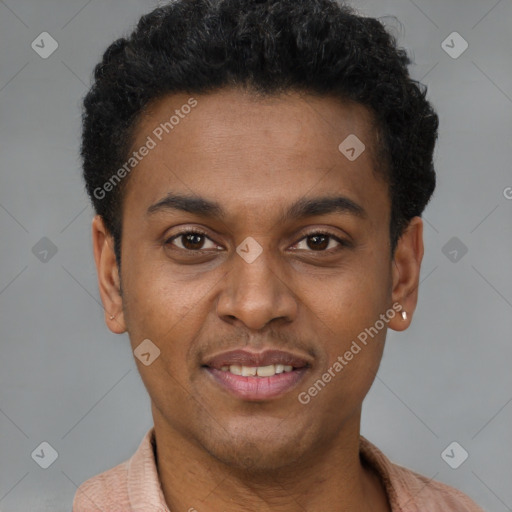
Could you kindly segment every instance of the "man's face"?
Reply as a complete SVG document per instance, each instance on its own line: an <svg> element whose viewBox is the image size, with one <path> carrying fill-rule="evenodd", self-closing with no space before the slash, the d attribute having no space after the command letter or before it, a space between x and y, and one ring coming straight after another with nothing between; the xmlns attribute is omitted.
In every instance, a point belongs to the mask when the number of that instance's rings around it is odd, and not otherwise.
<svg viewBox="0 0 512 512"><path fill-rule="evenodd" d="M362 331L375 325L380 316L392 307L394 282L389 239L390 204L387 184L374 173L373 139L368 112L360 105L342 104L333 99L291 94L262 101L232 89L195 97L198 104L167 133L154 130L190 100L188 94L173 95L154 103L137 126L135 150L147 143L149 135L156 144L130 174L123 207L122 272L123 311L116 318L127 328L134 351L147 338L160 349L160 355L148 367L136 360L152 402L155 424L216 458L239 467L271 468L289 465L329 449L343 430L358 428L361 404L373 381L381 359L386 328L379 329L348 362L344 356ZM184 202L162 203L168 194L199 198L218 205L220 210L183 211ZM339 198L338 208L315 209L286 216L289 209L300 201ZM337 148L352 133L367 146L353 162ZM240 376L238 366L265 366L260 376ZM331 380L316 393L307 392L331 368ZM340 355L346 363L341 371L332 371ZM270 354L270 358L256 358L270 349L290 354Z"/></svg>

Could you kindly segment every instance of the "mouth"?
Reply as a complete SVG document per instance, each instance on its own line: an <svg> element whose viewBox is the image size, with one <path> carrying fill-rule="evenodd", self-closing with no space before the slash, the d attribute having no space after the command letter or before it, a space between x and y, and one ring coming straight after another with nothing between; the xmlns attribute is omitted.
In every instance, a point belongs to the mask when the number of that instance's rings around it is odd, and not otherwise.
<svg viewBox="0 0 512 512"><path fill-rule="evenodd" d="M291 353L277 350L267 350L263 352L256 353L245 350L236 350L223 353L207 360L202 366L214 383L233 396L248 401L261 401L275 399L292 390L305 376L311 366L310 358L296 355Z"/></svg>

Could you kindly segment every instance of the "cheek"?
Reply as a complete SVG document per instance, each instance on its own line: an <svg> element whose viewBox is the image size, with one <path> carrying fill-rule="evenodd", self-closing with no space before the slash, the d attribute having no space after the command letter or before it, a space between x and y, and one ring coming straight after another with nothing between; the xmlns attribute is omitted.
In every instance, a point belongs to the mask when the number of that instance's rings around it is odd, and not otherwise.
<svg viewBox="0 0 512 512"><path fill-rule="evenodd" d="M131 271L127 268L127 274L130 273L130 279L126 281L125 294L125 310L130 326L130 334L164 337L180 330L185 323L196 316L198 311L204 306L206 285L198 280L184 280L178 278L169 265L160 265L150 266L146 264L139 269Z"/></svg>
<svg viewBox="0 0 512 512"><path fill-rule="evenodd" d="M335 278L321 282L317 282L314 295L315 299L311 307L315 313L319 339L322 342L326 358L319 373L320 378L329 381L326 399L335 402L341 399L355 404L365 396L373 381L381 360L388 323L396 313L389 306L389 270L384 262L374 261L370 258L361 258L359 263L342 272Z"/></svg>
<svg viewBox="0 0 512 512"><path fill-rule="evenodd" d="M308 383L310 387L299 390L306 393L302 400L310 400L317 409L316 414L320 416L344 412L345 418L356 412L371 387L377 373L381 361L386 329L375 329L375 323L379 318L380 312L374 316L365 311L356 315L348 312L338 317L337 323L333 323L328 331L323 329L325 358L315 373L315 377ZM357 307L357 303L351 303L351 312ZM344 420L340 416L339 421Z"/></svg>
<svg viewBox="0 0 512 512"><path fill-rule="evenodd" d="M203 303L199 303L195 295L188 296L181 288L167 283L162 279L145 279L141 273L137 278L132 280L125 293L128 299L125 312L128 320L130 341L138 369L145 386L157 406L170 408L183 407L182 396L187 385L188 360L187 356L190 340L194 338L201 323L198 319L202 312ZM151 349L159 355L147 367L142 359L136 358L137 351L143 340L149 340L156 348ZM173 397L172 402L167 399Z"/></svg>
<svg viewBox="0 0 512 512"><path fill-rule="evenodd" d="M343 349L343 343L349 339L357 336L361 330L372 325L387 308L390 296L389 279L389 270L383 262L375 261L368 256L354 257L351 262L337 272L325 277L314 276L310 278L303 277L300 287L303 291L301 297L308 309L313 310L318 318L329 339L338 338L338 343Z"/></svg>

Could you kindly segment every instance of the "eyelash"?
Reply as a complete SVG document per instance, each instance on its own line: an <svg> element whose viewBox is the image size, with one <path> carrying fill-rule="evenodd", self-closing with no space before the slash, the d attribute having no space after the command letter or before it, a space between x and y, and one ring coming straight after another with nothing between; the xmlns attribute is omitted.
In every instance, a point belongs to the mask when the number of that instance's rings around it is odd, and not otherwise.
<svg viewBox="0 0 512 512"><path fill-rule="evenodd" d="M303 240L307 238L312 237L316 235L326 235L339 243L341 247L348 247L350 244L346 241L340 238L336 235L328 230L318 230L303 234L302 238L301 238L293 245L296 245ZM165 245L171 245L174 240L186 235L190 234L203 236L207 238L212 241L208 234L198 229L189 229L173 236L165 241ZM198 253L204 251L208 251L208 249L199 249L195 250L187 249L177 248L177 250L184 251L190 253ZM324 250L316 251L311 250L308 252L330 253L333 251L333 248L328 250ZM334 249L335 251L338 249Z"/></svg>

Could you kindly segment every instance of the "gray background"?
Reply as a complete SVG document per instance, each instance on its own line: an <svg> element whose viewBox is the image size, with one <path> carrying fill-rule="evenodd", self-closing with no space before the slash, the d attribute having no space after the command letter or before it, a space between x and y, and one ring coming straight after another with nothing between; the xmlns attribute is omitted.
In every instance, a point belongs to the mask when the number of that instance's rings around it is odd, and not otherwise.
<svg viewBox="0 0 512 512"><path fill-rule="evenodd" d="M158 4L149 0L8 0L0 1L0 260L0 511L69 511L78 484L130 457L152 423L148 398L137 371L127 336L115 336L104 326L90 239L91 210L82 184L78 154L80 131L80 101L90 82L92 69L109 43L132 29L139 16ZM381 370L365 403L362 433L397 463L461 489L489 511L512 511L512 374L510 370L512 321L512 199L511 143L512 125L512 4L511 0L388 0L355 2L361 12L371 16L397 16L384 19L413 57L412 75L429 85L429 97L440 114L440 137L436 153L438 188L424 216L426 252L423 265L419 304L411 328L401 334L390 331ZM440 453L455 440L470 454L458 470L447 466ZM46 470L39 467L30 454L45 440L58 452L58 459ZM50 58L42 59L30 45L45 30L60 44ZM455 60L440 45L455 30L470 44L467 50ZM55 255L31 249L45 236L58 248ZM447 41L458 51L461 43ZM462 243L469 251L461 258ZM454 236L456 245L444 246Z"/></svg>

